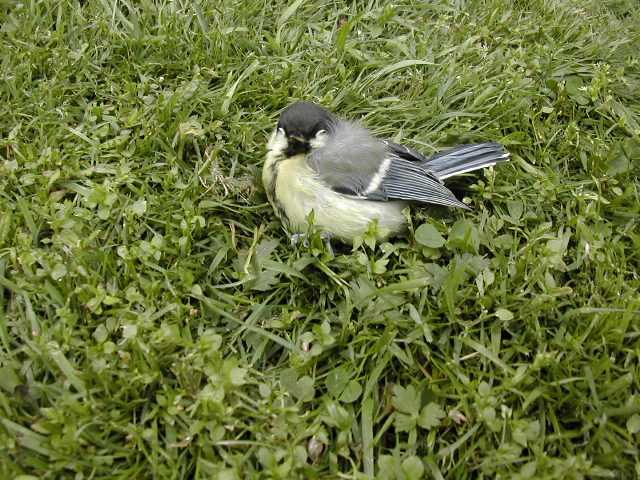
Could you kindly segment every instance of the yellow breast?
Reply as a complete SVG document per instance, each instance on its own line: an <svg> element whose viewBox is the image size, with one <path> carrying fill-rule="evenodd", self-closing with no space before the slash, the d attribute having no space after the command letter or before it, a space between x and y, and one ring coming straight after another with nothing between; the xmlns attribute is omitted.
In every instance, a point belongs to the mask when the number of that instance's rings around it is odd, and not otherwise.
<svg viewBox="0 0 640 480"><path fill-rule="evenodd" d="M406 220L401 211L405 204L401 202L387 202L373 201L346 196L336 192L321 181L315 171L309 167L304 154L284 159L268 155L263 171L263 180L268 197L276 213L291 233L303 233L307 231L309 214L314 211L314 224L332 236L348 241L367 232L369 225L374 219L378 219L378 237L382 239L405 228Z"/></svg>

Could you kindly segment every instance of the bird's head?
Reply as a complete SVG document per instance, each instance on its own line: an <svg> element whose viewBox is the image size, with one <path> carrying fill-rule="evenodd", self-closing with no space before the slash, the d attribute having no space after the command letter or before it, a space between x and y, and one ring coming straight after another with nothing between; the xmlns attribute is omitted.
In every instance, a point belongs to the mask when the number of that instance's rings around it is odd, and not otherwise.
<svg viewBox="0 0 640 480"><path fill-rule="evenodd" d="M326 143L327 137L331 132L336 119L325 109L312 103L300 102L287 107L281 114L277 127L270 142L270 150L278 149L286 157L308 153L313 149L322 147Z"/></svg>

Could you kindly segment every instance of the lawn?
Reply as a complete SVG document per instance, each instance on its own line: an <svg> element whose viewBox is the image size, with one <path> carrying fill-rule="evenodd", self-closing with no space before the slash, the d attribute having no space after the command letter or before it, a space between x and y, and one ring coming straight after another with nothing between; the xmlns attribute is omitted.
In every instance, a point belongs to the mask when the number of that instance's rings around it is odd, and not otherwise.
<svg viewBox="0 0 640 480"><path fill-rule="evenodd" d="M384 1L150 0L0 0L0 477L10 479L420 479L548 479L637 478L640 474L640 10L636 0L486 0ZM512 161L446 183L474 209L410 208L411 228L406 235L378 244L370 234L330 255L313 225L309 245L293 247L266 200L260 177L266 143L281 110L296 100L314 101L347 118L359 119L379 136L404 143L428 154L462 143L499 140L511 152Z"/></svg>

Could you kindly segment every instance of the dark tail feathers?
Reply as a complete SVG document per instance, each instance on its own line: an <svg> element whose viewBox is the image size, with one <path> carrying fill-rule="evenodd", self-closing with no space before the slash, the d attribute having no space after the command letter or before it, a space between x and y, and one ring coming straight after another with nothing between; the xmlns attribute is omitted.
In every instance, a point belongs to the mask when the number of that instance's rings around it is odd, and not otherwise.
<svg viewBox="0 0 640 480"><path fill-rule="evenodd" d="M452 149L437 154L427 159L422 165L431 170L441 179L445 179L452 176L461 174L494 165L497 163L510 160L509 154L501 143L493 142L491 143L480 143L461 145Z"/></svg>

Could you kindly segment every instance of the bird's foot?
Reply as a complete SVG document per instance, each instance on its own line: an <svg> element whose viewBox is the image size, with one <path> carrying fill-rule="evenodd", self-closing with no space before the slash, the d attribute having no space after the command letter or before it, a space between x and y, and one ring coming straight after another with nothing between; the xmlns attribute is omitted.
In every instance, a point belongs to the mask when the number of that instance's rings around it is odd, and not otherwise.
<svg viewBox="0 0 640 480"><path fill-rule="evenodd" d="M292 234L290 241L292 246L296 246L302 239L302 244L305 248L309 248L309 236L303 232L298 234ZM326 249L332 257L335 256L330 242L331 237L327 232L320 233L320 237L323 241Z"/></svg>
<svg viewBox="0 0 640 480"><path fill-rule="evenodd" d="M331 238L329 234L325 232L321 232L320 236L323 240L326 249L331 256L331 257L335 257L334 252L331 245Z"/></svg>
<svg viewBox="0 0 640 480"><path fill-rule="evenodd" d="M304 247L308 247L308 235L304 233L299 233L301 234L295 234L291 235L291 240L290 238L291 246L296 246L301 239Z"/></svg>

